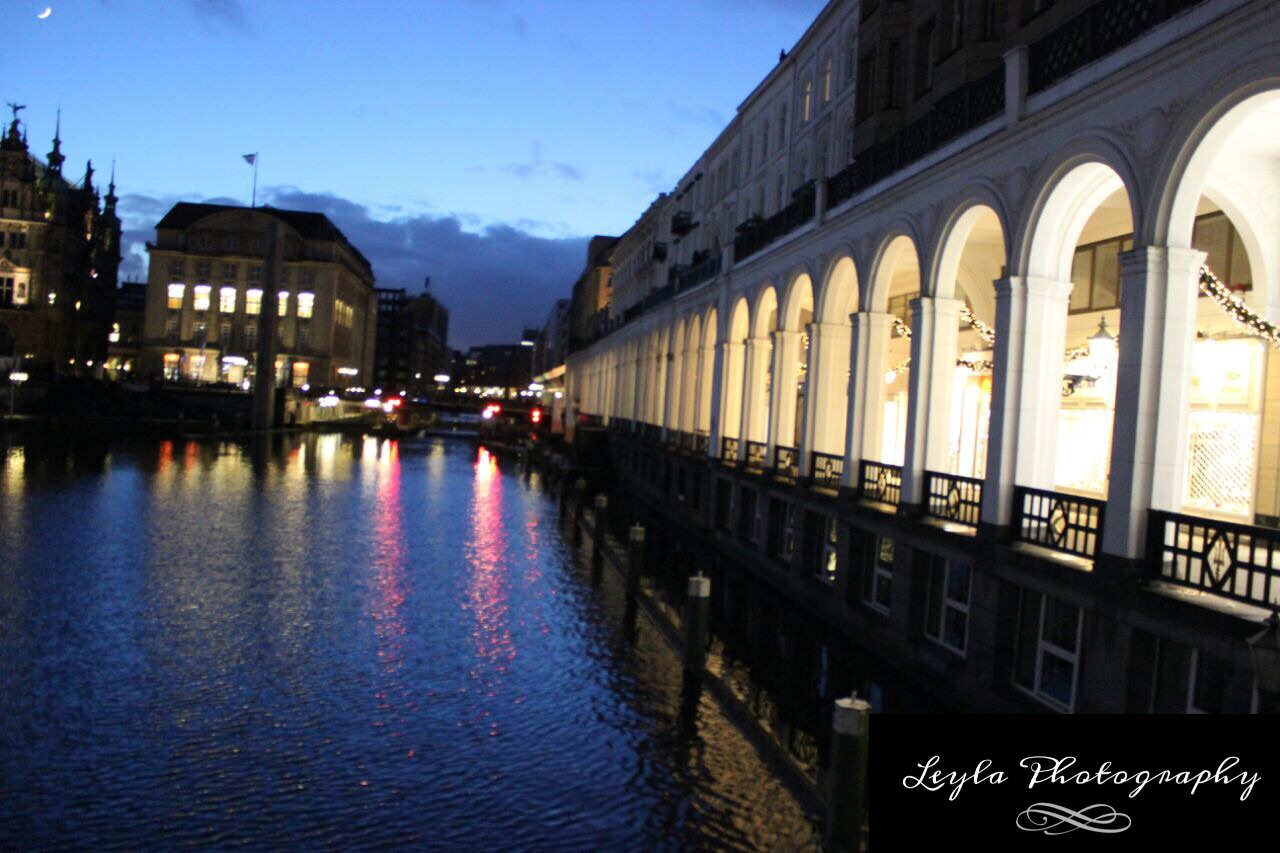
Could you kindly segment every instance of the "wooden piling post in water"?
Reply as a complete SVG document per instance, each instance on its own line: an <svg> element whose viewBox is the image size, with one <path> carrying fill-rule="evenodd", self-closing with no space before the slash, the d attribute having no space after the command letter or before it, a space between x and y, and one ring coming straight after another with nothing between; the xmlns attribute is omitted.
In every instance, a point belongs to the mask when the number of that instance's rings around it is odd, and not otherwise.
<svg viewBox="0 0 1280 853"><path fill-rule="evenodd" d="M827 849L839 853L860 853L866 814L870 703L858 698L856 693L851 697L837 700L834 714L831 765L831 789L828 797L824 836Z"/></svg>
<svg viewBox="0 0 1280 853"><path fill-rule="evenodd" d="M700 572L688 579L685 625L686 629L685 673L691 675L700 675L705 670L709 628L709 612L711 588L711 581Z"/></svg>
<svg viewBox="0 0 1280 853"><path fill-rule="evenodd" d="M629 635L635 632L638 598L643 567L645 542L645 528L637 523L630 528L628 540L624 625Z"/></svg>
<svg viewBox="0 0 1280 853"><path fill-rule="evenodd" d="M586 489L587 485L585 479L579 478L574 484L574 515L572 535L572 543L574 547L580 547L582 543L582 530L581 523L584 517Z"/></svg>
<svg viewBox="0 0 1280 853"><path fill-rule="evenodd" d="M604 555L607 539L608 496L601 494L595 497L594 534L591 563L591 581L593 586L600 584L602 579Z"/></svg>

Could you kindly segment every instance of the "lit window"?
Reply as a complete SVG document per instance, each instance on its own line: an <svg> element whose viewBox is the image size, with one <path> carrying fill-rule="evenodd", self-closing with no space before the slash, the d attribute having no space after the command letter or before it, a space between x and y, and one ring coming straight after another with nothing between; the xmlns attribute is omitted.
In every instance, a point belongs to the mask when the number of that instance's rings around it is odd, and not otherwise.
<svg viewBox="0 0 1280 853"><path fill-rule="evenodd" d="M297 309L297 317L304 319L308 319L312 317L313 313L315 294L308 292L303 292L298 294L297 299L298 304Z"/></svg>
<svg viewBox="0 0 1280 853"><path fill-rule="evenodd" d="M811 117L813 88L813 84L811 80L806 80L803 87L803 93L801 107L801 114L802 122L808 122Z"/></svg>
<svg viewBox="0 0 1280 853"><path fill-rule="evenodd" d="M309 363L302 361L295 361L292 365L292 383L294 387L299 387L308 383Z"/></svg>
<svg viewBox="0 0 1280 853"><path fill-rule="evenodd" d="M174 353L169 353L164 355L164 377L166 380L173 381L180 378L180 369L181 355Z"/></svg>
<svg viewBox="0 0 1280 853"><path fill-rule="evenodd" d="M925 628L926 635L945 647L963 655L966 649L971 580L971 571L967 565L952 563L935 555L930 561L927 589Z"/></svg>
<svg viewBox="0 0 1280 853"><path fill-rule="evenodd" d="M205 311L209 310L211 301L211 287L208 285L198 285L194 287L193 309L197 311Z"/></svg>
<svg viewBox="0 0 1280 853"><path fill-rule="evenodd" d="M893 539L885 536L878 536L873 539L875 550L872 557L870 570L865 573L866 581L864 592L864 600L874 608L886 613L890 610L892 594L893 568L895 551L895 543Z"/></svg>
<svg viewBox="0 0 1280 853"><path fill-rule="evenodd" d="M254 288L246 291L246 303L245 310L247 314L256 315L261 313L263 290Z"/></svg>
<svg viewBox="0 0 1280 853"><path fill-rule="evenodd" d="M837 579L838 571L839 523L837 519L829 517L824 519L825 529L822 557L818 573L819 579L830 585L834 585Z"/></svg>
<svg viewBox="0 0 1280 853"><path fill-rule="evenodd" d="M168 307L172 310L179 310L183 307L183 303L185 290L185 285L178 283L172 283L168 285Z"/></svg>
<svg viewBox="0 0 1280 853"><path fill-rule="evenodd" d="M829 56L824 60L823 73L822 99L825 104L831 100L833 92L833 59Z"/></svg>
<svg viewBox="0 0 1280 853"><path fill-rule="evenodd" d="M1024 588L1020 588L1013 683L1046 704L1061 710L1070 711L1074 708L1074 695L1083 612L1080 608Z"/></svg>
<svg viewBox="0 0 1280 853"><path fill-rule="evenodd" d="M235 287L223 287L220 291L219 311L222 313L234 313L235 311L237 293Z"/></svg>
<svg viewBox="0 0 1280 853"><path fill-rule="evenodd" d="M280 317L284 317L288 315L289 292L285 291L280 291L278 294L278 314Z"/></svg>
<svg viewBox="0 0 1280 853"><path fill-rule="evenodd" d="M108 336L109 343L119 343L121 335L119 323L112 323L112 329Z"/></svg>

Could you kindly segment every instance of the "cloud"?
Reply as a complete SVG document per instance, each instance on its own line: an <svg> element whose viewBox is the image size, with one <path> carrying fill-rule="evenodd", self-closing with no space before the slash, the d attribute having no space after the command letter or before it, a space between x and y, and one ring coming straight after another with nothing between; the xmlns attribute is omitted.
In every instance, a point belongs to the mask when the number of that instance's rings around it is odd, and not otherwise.
<svg viewBox="0 0 1280 853"><path fill-rule="evenodd" d="M545 156L545 147L540 143L535 143L531 160L522 162L513 162L499 166L498 171L525 180L529 180L541 177L552 177L575 182L582 182L584 177L582 170L578 166L565 162L548 160ZM473 167L467 171L484 171L484 167Z"/></svg>
<svg viewBox="0 0 1280 853"><path fill-rule="evenodd" d="M489 224L472 231L463 227L476 218L460 214L402 216L386 220L376 219L368 207L331 194L309 192L289 187L275 187L260 191L260 198L276 207L325 213L372 263L379 287L402 287L420 293L424 277L431 276L431 289L450 310L449 342L455 349L486 343L515 342L523 328L543 325L556 299L567 298L585 262L586 237L543 237L529 232L547 224L524 221L520 225ZM126 195L121 201L126 258L121 277L145 279L145 241L154 240L154 225L178 200L201 201L195 197Z"/></svg>
<svg viewBox="0 0 1280 853"><path fill-rule="evenodd" d="M227 29L246 33L251 30L247 13L241 0L185 0L186 4L197 17L205 21Z"/></svg>

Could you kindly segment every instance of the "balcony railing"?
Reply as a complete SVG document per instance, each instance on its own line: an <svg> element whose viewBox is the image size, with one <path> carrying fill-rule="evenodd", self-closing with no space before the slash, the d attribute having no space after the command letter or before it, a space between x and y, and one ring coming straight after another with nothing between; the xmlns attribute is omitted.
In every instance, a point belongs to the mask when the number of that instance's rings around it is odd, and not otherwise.
<svg viewBox="0 0 1280 853"><path fill-rule="evenodd" d="M751 441L747 441L746 446L746 467L750 469L759 470L764 470L766 466L767 454L767 445L763 442Z"/></svg>
<svg viewBox="0 0 1280 853"><path fill-rule="evenodd" d="M1087 64L1101 58L1126 45L1175 15L1197 4L1202 0L1103 0L1032 44L1029 49L1029 94L1042 91Z"/></svg>
<svg viewBox="0 0 1280 853"><path fill-rule="evenodd" d="M929 471L926 475L926 493L927 497L925 511L927 515L945 520L976 527L980 519L983 480Z"/></svg>
<svg viewBox="0 0 1280 853"><path fill-rule="evenodd" d="M720 458L723 463L730 465L736 465L740 460L740 439L727 437L722 437Z"/></svg>
<svg viewBox="0 0 1280 853"><path fill-rule="evenodd" d="M710 437L707 433L695 433L694 448L695 454L705 456L709 454L710 444Z"/></svg>
<svg viewBox="0 0 1280 853"><path fill-rule="evenodd" d="M838 455L816 452L811 453L811 480L814 485L835 489L840 487L843 479L844 471L844 458Z"/></svg>
<svg viewBox="0 0 1280 853"><path fill-rule="evenodd" d="M859 489L859 498L889 504L896 506L900 503L902 476L902 467L864 460L860 464Z"/></svg>
<svg viewBox="0 0 1280 853"><path fill-rule="evenodd" d="M1148 564L1159 579L1178 585L1252 604L1273 608L1280 606L1280 530L1160 511L1151 511L1148 532Z"/></svg>
<svg viewBox="0 0 1280 853"><path fill-rule="evenodd" d="M779 445L774 448L774 475L794 479L799 477L798 456L796 448Z"/></svg>
<svg viewBox="0 0 1280 853"><path fill-rule="evenodd" d="M1105 501L1018 486L1014 489L1014 501L1012 527L1016 538L1024 542L1091 559L1096 556L1104 520Z"/></svg>
<svg viewBox="0 0 1280 853"><path fill-rule="evenodd" d="M964 85L942 98L922 117L883 142L864 151L845 169L828 179L826 208L830 210L877 182L925 156L960 135L981 125L1004 110L1005 71L1002 65L984 77Z"/></svg>
<svg viewBox="0 0 1280 853"><path fill-rule="evenodd" d="M683 291L697 286L715 278L720 273L722 266L721 254L717 252L709 258L680 272L675 279L677 291Z"/></svg>
<svg viewBox="0 0 1280 853"><path fill-rule="evenodd" d="M740 228L734 242L734 261L738 262L759 251L813 219L816 213L816 191L813 185L809 183L798 192L794 201L771 217L755 225L745 224L749 227Z"/></svg>

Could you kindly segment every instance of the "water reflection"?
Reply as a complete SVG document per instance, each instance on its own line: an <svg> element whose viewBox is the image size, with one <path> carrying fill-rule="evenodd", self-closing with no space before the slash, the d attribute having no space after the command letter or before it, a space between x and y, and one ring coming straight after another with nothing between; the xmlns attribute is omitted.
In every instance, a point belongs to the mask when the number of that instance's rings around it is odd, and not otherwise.
<svg viewBox="0 0 1280 853"><path fill-rule="evenodd" d="M524 848L620 849L788 847L812 827L728 724L704 703L696 716L680 692L680 662L652 635L631 646L617 641L618 588L591 589L556 529L556 508L491 454L457 442L424 444L325 435L240 443L173 441L114 446L39 438L0 451L0 847L139 847Z"/></svg>

